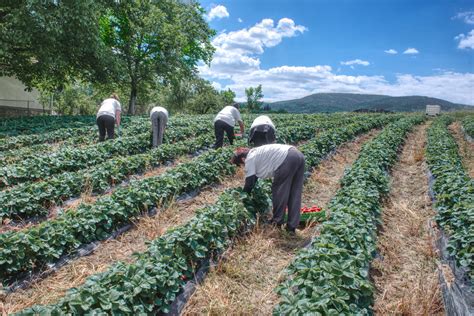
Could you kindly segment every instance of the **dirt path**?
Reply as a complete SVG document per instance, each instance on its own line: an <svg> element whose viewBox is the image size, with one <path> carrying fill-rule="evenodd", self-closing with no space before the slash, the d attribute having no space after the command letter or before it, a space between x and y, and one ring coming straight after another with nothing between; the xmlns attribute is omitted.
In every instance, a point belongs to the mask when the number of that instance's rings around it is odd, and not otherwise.
<svg viewBox="0 0 474 316"><path fill-rule="evenodd" d="M383 208L382 217L383 224L378 239L378 247L381 258L372 261L372 275L377 291L374 309L375 313L379 315L443 315L444 311L438 282L437 261L437 254L433 246L434 242L429 232L429 221L435 214L428 194L427 171L424 156L427 124L418 127L408 136L399 160L392 170L391 192Z"/></svg>
<svg viewBox="0 0 474 316"><path fill-rule="evenodd" d="M202 190L198 196L189 200L175 203L160 212L154 217L145 217L136 222L136 226L116 239L103 242L91 255L79 258L59 269L57 273L35 284L31 288L13 293L0 300L0 315L3 307L4 313L13 313L36 304L50 304L55 302L66 293L69 288L80 286L90 276L104 271L116 261L133 262L133 252L141 252L147 249L146 242L155 239L171 228L185 223L193 217L196 209L215 203L219 195L226 189L243 185L243 171L239 170L236 176L230 176L223 179L222 184L214 187L210 186Z"/></svg>
<svg viewBox="0 0 474 316"><path fill-rule="evenodd" d="M471 143L465 139L464 134L461 128L461 123L458 121L449 126L449 129L456 141L458 145L459 149L459 153L462 159L464 167L472 179L474 177L474 143Z"/></svg>
<svg viewBox="0 0 474 316"><path fill-rule="evenodd" d="M264 226L257 225L251 234L237 243L226 255L226 260L219 263L217 267L210 272L203 283L196 291L188 303L184 312L185 315L207 314L212 315L270 315L278 299L273 289L278 285L284 269L291 261L295 254L314 233L314 227L298 231L297 237L291 237L282 231ZM316 205L324 208L338 189L340 179L343 175L345 168L350 166L357 157L363 143L375 136L378 132L374 131L340 147L335 155L321 163L319 167L315 169L304 188L303 197L303 205Z"/></svg>

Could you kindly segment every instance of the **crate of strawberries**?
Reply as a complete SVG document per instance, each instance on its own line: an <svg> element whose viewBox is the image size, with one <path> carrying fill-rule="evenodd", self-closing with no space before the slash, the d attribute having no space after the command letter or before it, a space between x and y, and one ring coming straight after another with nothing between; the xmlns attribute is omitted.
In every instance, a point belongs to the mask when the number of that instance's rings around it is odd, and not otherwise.
<svg viewBox="0 0 474 316"><path fill-rule="evenodd" d="M300 221L301 223L314 222L319 222L323 221L326 217L325 211L323 211L320 207L314 206L309 207L305 206L301 208L301 212Z"/></svg>
<svg viewBox="0 0 474 316"><path fill-rule="evenodd" d="M314 206L309 207L305 206L304 205L301 209L300 214L300 226L305 226L310 223L315 223L324 221L326 218L326 212L321 209L320 207ZM287 218L287 212L284 217Z"/></svg>

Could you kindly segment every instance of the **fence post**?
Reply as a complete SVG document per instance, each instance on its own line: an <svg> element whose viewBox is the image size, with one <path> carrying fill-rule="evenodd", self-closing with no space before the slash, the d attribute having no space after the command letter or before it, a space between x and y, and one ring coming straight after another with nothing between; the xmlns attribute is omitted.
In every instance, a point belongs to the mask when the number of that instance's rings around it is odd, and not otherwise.
<svg viewBox="0 0 474 316"><path fill-rule="evenodd" d="M28 99L27 104L27 110L28 116L31 116L30 109L30 102Z"/></svg>

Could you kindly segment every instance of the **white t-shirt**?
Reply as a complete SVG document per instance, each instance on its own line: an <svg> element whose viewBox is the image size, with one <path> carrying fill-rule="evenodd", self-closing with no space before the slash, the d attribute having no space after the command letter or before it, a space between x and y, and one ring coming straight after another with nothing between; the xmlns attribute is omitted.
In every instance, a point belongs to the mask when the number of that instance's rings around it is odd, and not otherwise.
<svg viewBox="0 0 474 316"><path fill-rule="evenodd" d="M230 125L230 126L234 126L236 121L238 121L242 122L241 116L239 110L233 106L226 106L218 113L214 120L215 123L217 120L221 120Z"/></svg>
<svg viewBox="0 0 474 316"><path fill-rule="evenodd" d="M249 177L255 175L259 178L265 179L273 177L274 173L287 157L289 149L294 147L290 145L278 144L270 144L254 148L250 150L245 161L245 167L246 177Z"/></svg>
<svg viewBox="0 0 474 316"><path fill-rule="evenodd" d="M113 98L109 98L107 99L106 99L102 102L98 112L97 117L104 115L108 115L113 117L115 118L116 111L122 112L121 111L121 107L120 102Z"/></svg>
<svg viewBox="0 0 474 316"><path fill-rule="evenodd" d="M251 126L251 129L257 126L262 125L269 125L273 127L274 130L275 128L275 127L273 123L269 117L265 115L260 115L262 116L258 116L253 122Z"/></svg>
<svg viewBox="0 0 474 316"><path fill-rule="evenodd" d="M150 112L150 117L151 117L153 113L157 112L161 112L165 114L167 119L169 118L169 116L168 112L164 107L156 106L157 107L153 107Z"/></svg>

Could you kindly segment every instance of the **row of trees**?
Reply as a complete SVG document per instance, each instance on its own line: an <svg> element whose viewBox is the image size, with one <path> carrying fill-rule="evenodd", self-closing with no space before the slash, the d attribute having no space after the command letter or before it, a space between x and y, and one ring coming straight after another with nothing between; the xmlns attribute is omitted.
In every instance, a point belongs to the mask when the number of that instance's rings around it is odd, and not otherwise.
<svg viewBox="0 0 474 316"><path fill-rule="evenodd" d="M145 111L148 104L158 102L173 110L200 113L214 111L226 104L233 102L235 94L232 90L217 91L211 83L197 76L197 64L210 64L214 50L210 40L215 34L204 18L204 11L196 0L140 0L134 1L112 0L85 0L77 1L55 0L3 0L0 9L0 75L15 76L30 88L35 87L41 91L43 102L52 102L61 114L87 114L95 111L95 105L113 90L122 95L122 104L128 98L128 114ZM258 110L261 106L262 91L260 87L246 89L249 110Z"/></svg>

